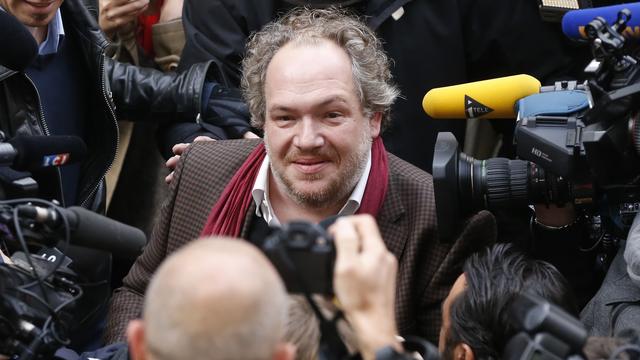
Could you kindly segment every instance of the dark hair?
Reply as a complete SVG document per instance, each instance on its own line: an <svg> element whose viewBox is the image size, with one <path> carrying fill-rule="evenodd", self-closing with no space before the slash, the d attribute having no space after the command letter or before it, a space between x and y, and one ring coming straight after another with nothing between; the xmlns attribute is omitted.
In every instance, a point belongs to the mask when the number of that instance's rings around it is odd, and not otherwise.
<svg viewBox="0 0 640 360"><path fill-rule="evenodd" d="M476 359L499 359L505 345L516 332L509 318L509 306L516 294L527 291L540 296L564 309L572 315L578 315L573 297L566 280L555 267L544 261L530 259L510 244L498 244L466 259L463 269L466 280L466 289L452 301L450 311L450 325L446 338L446 349L451 351L456 344L464 343L470 346Z"/></svg>

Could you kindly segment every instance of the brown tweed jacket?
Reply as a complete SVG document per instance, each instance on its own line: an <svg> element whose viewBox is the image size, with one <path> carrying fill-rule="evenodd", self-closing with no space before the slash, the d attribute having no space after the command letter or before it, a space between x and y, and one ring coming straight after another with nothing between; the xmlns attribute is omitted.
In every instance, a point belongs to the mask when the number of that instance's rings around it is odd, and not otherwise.
<svg viewBox="0 0 640 360"><path fill-rule="evenodd" d="M380 213L377 220L387 247L399 260L399 267L396 296L396 317L401 335L418 334L432 341L437 341L440 324L440 305L460 271L463 260L471 253L493 241L495 234L495 221L488 212L482 212L470 219L453 245L440 244L437 240L435 202L433 196L433 183L430 175L389 153L389 187ZM148 245L123 281L123 286L115 291L111 303L106 339L109 343L125 340L125 331L128 321L141 316L144 293L151 277L164 258L178 248L198 237L212 207L233 175L260 140L231 140L225 141L195 143L183 155L172 184L170 196L165 203ZM253 202L247 214L241 237L247 237L250 219L255 210Z"/></svg>

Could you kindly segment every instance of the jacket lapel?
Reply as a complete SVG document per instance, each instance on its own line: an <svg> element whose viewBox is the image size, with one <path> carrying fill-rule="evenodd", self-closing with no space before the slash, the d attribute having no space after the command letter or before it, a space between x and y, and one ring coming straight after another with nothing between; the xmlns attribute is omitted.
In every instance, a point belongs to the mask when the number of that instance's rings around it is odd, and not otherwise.
<svg viewBox="0 0 640 360"><path fill-rule="evenodd" d="M394 174L390 170L389 177L389 182L386 196L381 210L378 216L377 220L382 236L387 247L398 259L401 259L409 233L409 229L408 218L405 213L405 208L399 194Z"/></svg>

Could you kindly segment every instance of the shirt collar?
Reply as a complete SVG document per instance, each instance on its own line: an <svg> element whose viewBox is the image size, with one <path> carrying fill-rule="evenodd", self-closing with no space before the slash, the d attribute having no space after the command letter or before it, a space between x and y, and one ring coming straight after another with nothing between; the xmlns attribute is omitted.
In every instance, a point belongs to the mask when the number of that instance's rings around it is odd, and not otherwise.
<svg viewBox="0 0 640 360"><path fill-rule="evenodd" d="M279 227L281 224L274 212L269 199L268 179L270 164L269 156L266 155L261 165L252 189L252 196L256 205L256 215L262 217L270 227ZM363 172L359 180L347 201L337 215L353 215L359 208L363 198L371 167L371 151L369 148L367 156L367 162Z"/></svg>
<svg viewBox="0 0 640 360"><path fill-rule="evenodd" d="M65 35L64 28L62 20L61 10L58 8L54 17L48 26L48 30L46 39L39 45L39 55L48 55L57 53L59 46L63 39Z"/></svg>

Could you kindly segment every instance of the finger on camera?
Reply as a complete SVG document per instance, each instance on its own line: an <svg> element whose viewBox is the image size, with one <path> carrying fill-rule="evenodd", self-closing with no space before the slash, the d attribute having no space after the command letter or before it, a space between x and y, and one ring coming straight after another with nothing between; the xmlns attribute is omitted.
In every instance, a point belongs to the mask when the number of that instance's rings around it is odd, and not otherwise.
<svg viewBox="0 0 640 360"><path fill-rule="evenodd" d="M351 220L355 228L359 235L361 243L362 252L375 251L379 251L383 252L387 250L381 235L375 218L369 214L354 215Z"/></svg>
<svg viewBox="0 0 640 360"><path fill-rule="evenodd" d="M336 222L329 227L329 232L334 239L336 250L336 263L349 260L350 259L355 258L360 251L360 239L357 231L349 217L336 219Z"/></svg>

